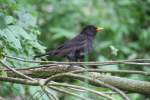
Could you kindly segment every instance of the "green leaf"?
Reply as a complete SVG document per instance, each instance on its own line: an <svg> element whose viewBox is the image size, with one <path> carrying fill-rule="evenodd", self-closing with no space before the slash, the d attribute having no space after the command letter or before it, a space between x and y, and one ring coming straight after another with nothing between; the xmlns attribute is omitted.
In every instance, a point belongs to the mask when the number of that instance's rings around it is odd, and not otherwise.
<svg viewBox="0 0 150 100"><path fill-rule="evenodd" d="M1 72L0 70L0 76L5 77L7 77L7 75L6 71L2 70Z"/></svg>
<svg viewBox="0 0 150 100"><path fill-rule="evenodd" d="M111 54L115 56L117 56L118 52L118 49L111 45L110 47L111 51Z"/></svg>
<svg viewBox="0 0 150 100"><path fill-rule="evenodd" d="M32 46L39 50L39 52L40 52L44 53L46 48L47 47L45 47L41 45L37 42L33 42L34 45Z"/></svg>
<svg viewBox="0 0 150 100"><path fill-rule="evenodd" d="M16 49L21 49L22 48L21 45L20 41L16 36L16 32L18 31L13 30L13 31L9 28L5 28L5 29L1 31L0 29L0 35L6 38L7 40L5 41L8 41L10 45ZM15 31L15 32L14 33L14 31Z"/></svg>
<svg viewBox="0 0 150 100"><path fill-rule="evenodd" d="M23 85L19 84L13 84L13 94L16 95L20 95L25 93L25 91Z"/></svg>
<svg viewBox="0 0 150 100"><path fill-rule="evenodd" d="M32 40L32 37L21 27L17 25L12 25L8 27L12 32L15 36L15 37L20 38L29 39L27 40Z"/></svg>
<svg viewBox="0 0 150 100"><path fill-rule="evenodd" d="M6 24L8 25L9 24L13 24L14 22L14 18L11 16L6 16L5 19Z"/></svg>
<svg viewBox="0 0 150 100"><path fill-rule="evenodd" d="M2 29L6 28L7 25L6 24L5 19L5 15L4 14L0 12L0 29Z"/></svg>
<svg viewBox="0 0 150 100"><path fill-rule="evenodd" d="M0 59L3 57L2 54L4 51L4 44L3 46L2 41L0 41Z"/></svg>
<svg viewBox="0 0 150 100"><path fill-rule="evenodd" d="M35 15L34 17L29 13L25 10L20 10L22 11L18 11L17 13L19 17L18 24L18 25L23 27L26 28L31 27L29 26L35 27L36 25L36 19Z"/></svg>

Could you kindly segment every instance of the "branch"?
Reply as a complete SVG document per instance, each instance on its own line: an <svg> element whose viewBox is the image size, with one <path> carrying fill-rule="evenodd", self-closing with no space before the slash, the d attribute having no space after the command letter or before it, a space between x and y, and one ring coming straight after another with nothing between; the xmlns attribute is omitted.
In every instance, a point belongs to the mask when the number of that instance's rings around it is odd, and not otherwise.
<svg viewBox="0 0 150 100"><path fill-rule="evenodd" d="M94 71L90 72L91 73L91 77L94 78L96 77L97 79L99 76L99 80L104 81L104 82L117 87L120 89L124 90L125 91L140 93L150 95L150 82L141 81L137 80L130 79L117 77L118 76L112 76L102 75L98 73L96 73L97 71L92 70ZM30 68L18 69L20 72L26 75L36 78L45 78L59 73L63 73L71 71L82 70L80 71L85 70L87 70L78 66L74 66L70 67L69 65L60 65L54 66L42 65L42 66L35 68ZM15 73L13 73L13 72L9 70L4 70L6 71L8 76L15 77L20 77ZM12 82L13 81L8 80L6 79L8 78L3 78L3 80L0 76L0 81ZM18 83L23 84L25 83L21 81L21 82L16 82ZM140 74L138 73L140 72L136 73L134 74ZM29 84L30 83L26 83L24 84ZM16 83L14 80L13 82ZM99 70L101 69L97 69ZM100 70L99 73L100 72L101 72ZM94 73L96 74L93 74Z"/></svg>
<svg viewBox="0 0 150 100"><path fill-rule="evenodd" d="M51 66L46 65L42 65L42 66L34 68L35 67L31 68L27 68L17 69L15 69L20 71L18 72L24 73L26 75L30 76L34 78L46 78L53 75L60 73L72 71L76 70L80 70L84 68L77 66L71 66L70 68L70 65L61 65L53 66L49 65ZM6 71L8 76L15 77L20 77L15 73L13 73L13 72L9 70L4 70Z"/></svg>
<svg viewBox="0 0 150 100"><path fill-rule="evenodd" d="M0 61L1 64L8 69L17 74L20 75L20 76L30 80L36 80L22 73L11 67L10 67L2 61Z"/></svg>
<svg viewBox="0 0 150 100"><path fill-rule="evenodd" d="M38 61L26 59L17 57L11 56L4 54L3 55L4 57L16 60L24 62L35 63L55 63L57 61ZM33 58L32 57L32 59L33 59Z"/></svg>
<svg viewBox="0 0 150 100"><path fill-rule="evenodd" d="M102 65L100 66L105 65L110 65L119 64L134 65L141 65L150 66L150 59L138 59L124 60L110 61L97 62L93 61L95 62L64 62L50 61L38 61L25 59L11 56L3 54L4 57L20 61L33 63L37 63L50 64L57 64L55 65L60 64L71 64L86 65L100 65L98 66Z"/></svg>
<svg viewBox="0 0 150 100"><path fill-rule="evenodd" d="M84 100L90 100L88 98L80 96L80 95L70 92L66 91L63 89L57 87L51 86L48 87L56 91L70 95L80 98Z"/></svg>
<svg viewBox="0 0 150 100"><path fill-rule="evenodd" d="M150 95L150 82L143 81L130 79L125 78L121 78L116 76L97 75L96 77L98 77L96 78L104 82L112 85L122 90L134 92L145 94Z"/></svg>
<svg viewBox="0 0 150 100"><path fill-rule="evenodd" d="M55 95L55 93L54 95L51 91L50 93L46 88L48 87L42 86L41 87L41 88L45 94L46 94L49 99L50 100L58 100L58 99Z"/></svg>
<svg viewBox="0 0 150 100"><path fill-rule="evenodd" d="M140 74L141 75L150 76L150 73L148 72L141 71L129 70L112 70L98 69L82 69L84 70L80 70L70 71L73 73L77 73L90 72L94 72L107 73L121 74Z"/></svg>
<svg viewBox="0 0 150 100"><path fill-rule="evenodd" d="M1 77L0 75L0 81L7 82L9 82L14 83L27 85L38 86L40 85L38 81L32 81L25 79L16 78L8 77Z"/></svg>
<svg viewBox="0 0 150 100"><path fill-rule="evenodd" d="M113 100L113 98L107 95L97 91L87 88L79 86L67 84L68 83L61 83L55 82L51 82L48 84L51 88L51 86L56 86L69 87L77 89L85 90L98 95L106 98L110 100Z"/></svg>
<svg viewBox="0 0 150 100"><path fill-rule="evenodd" d="M78 66L68 67L71 65L56 65L58 66L53 65L53 66L50 64L51 65L47 64L45 65L41 65L37 67L32 67L17 69L16 70L20 71L20 72L32 77L43 78L53 75L60 73L71 71L74 73L92 72L105 73L121 74L136 74L150 76L150 72L139 71L131 70L113 70L97 69L85 69ZM8 76L16 77L20 77L16 75L16 74L9 70L5 69L6 73L7 71ZM40 73L42 74L39 74Z"/></svg>
<svg viewBox="0 0 150 100"><path fill-rule="evenodd" d="M126 100L130 100L126 94L122 91L118 89L113 86L103 82L104 81L97 80L93 78L87 77L82 75L78 75L70 73L61 73L63 74L59 74L53 75L53 76L46 79L45 84L48 84L50 81L55 80L58 78L68 77L78 79L83 81L86 80L91 83L98 86L101 86L112 89L113 91L117 92Z"/></svg>
<svg viewBox="0 0 150 100"><path fill-rule="evenodd" d="M37 99L36 98L40 99L44 94L45 93L41 90L37 90L37 91L33 93L33 94L28 97L28 100L33 100ZM38 96L38 94L39 94L39 95ZM35 98L35 99L34 99L34 98Z"/></svg>

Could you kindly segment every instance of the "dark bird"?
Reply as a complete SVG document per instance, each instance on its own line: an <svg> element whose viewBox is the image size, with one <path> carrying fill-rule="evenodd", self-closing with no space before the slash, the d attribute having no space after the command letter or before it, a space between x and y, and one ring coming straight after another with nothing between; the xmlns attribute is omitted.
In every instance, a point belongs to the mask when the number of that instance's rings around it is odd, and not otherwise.
<svg viewBox="0 0 150 100"><path fill-rule="evenodd" d="M83 29L76 37L68 41L61 45L57 48L54 50L47 52L47 53L35 56L34 58L40 57L48 55L49 56L60 56L67 57L69 61L76 61L80 60L84 58L85 54L87 54L92 51L93 47L93 41L95 37L97 32L101 31L103 28L92 26L94 25L89 25L84 28Z"/></svg>

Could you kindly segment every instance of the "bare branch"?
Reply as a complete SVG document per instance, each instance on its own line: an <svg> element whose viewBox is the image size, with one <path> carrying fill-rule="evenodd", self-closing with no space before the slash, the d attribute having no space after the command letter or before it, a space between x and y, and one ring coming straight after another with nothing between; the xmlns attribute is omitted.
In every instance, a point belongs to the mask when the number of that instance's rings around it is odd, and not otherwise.
<svg viewBox="0 0 150 100"><path fill-rule="evenodd" d="M54 86L58 86L69 87L77 89L85 90L98 95L109 99L109 100L113 100L113 98L100 92L93 90L88 88L75 85L73 85L65 83L51 82L47 85L52 86L50 85Z"/></svg>
<svg viewBox="0 0 150 100"><path fill-rule="evenodd" d="M18 71L13 68L10 67L2 61L0 61L1 64L5 67L17 74L27 79L32 80L36 80Z"/></svg>
<svg viewBox="0 0 150 100"><path fill-rule="evenodd" d="M143 81L130 79L126 78L116 77L118 76L112 76L97 74L98 75L92 75L92 74L91 72L91 77L92 77L94 76L95 78L100 80L104 82L112 85L118 88L126 91L140 93L150 95L150 82ZM93 74L95 74L94 72Z"/></svg>
<svg viewBox="0 0 150 100"><path fill-rule="evenodd" d="M43 63L47 64L45 63L52 64L57 64L55 65L60 64L73 64L88 65L100 65L98 66L103 65L110 65L119 64L134 65L141 65L150 66L150 59L138 59L124 60L110 61L96 62L64 62L50 61L43 61L29 60L24 59L16 57L14 57L2 54L4 55L2 56L6 56L5 57L21 61L25 62L36 63Z"/></svg>
<svg viewBox="0 0 150 100"><path fill-rule="evenodd" d="M150 95L150 82L143 81L130 79L126 78L123 78L115 76L111 76L103 75L99 73L93 72L86 72L88 73L92 76L89 77L95 78L95 77L99 78L99 80L106 82L104 83L109 83L109 84L117 87L125 91L132 92L140 93ZM26 68L28 69L19 69L19 71L29 76L36 78L44 78L49 77L56 74L61 73L65 73L71 71L82 70L80 71L85 70L87 70L83 68L78 66L71 66L71 67L67 65L59 65L57 66L51 66L41 67L30 69ZM5 71L7 71L7 75L13 77L19 77L19 76L11 71L7 70ZM62 80L63 80L63 78L59 79ZM4 79L3 81L5 81ZM7 79L6 81L8 81Z"/></svg>
<svg viewBox="0 0 150 100"><path fill-rule="evenodd" d="M74 93L63 90L63 89L52 86L50 86L48 87L56 91L70 95L80 98L84 100L88 100L90 99L86 98Z"/></svg>
<svg viewBox="0 0 150 100"><path fill-rule="evenodd" d="M98 86L101 86L112 89L112 90L117 92L126 100L130 100L126 94L122 91L116 88L115 87L101 81L96 79L92 79L92 78L81 75L78 75L70 73L64 73L60 74L54 75L53 76L46 79L45 84L48 84L50 81L55 80L58 78L63 77L68 77L77 79L82 80L88 80L88 82L92 83Z"/></svg>
<svg viewBox="0 0 150 100"><path fill-rule="evenodd" d="M52 95L50 96L54 99L51 100L59 100L59 98L51 91L50 91L49 87L45 86L44 87L45 89L49 95Z"/></svg>
<svg viewBox="0 0 150 100"><path fill-rule="evenodd" d="M38 90L27 98L30 100L34 99L33 100L35 99L33 98L37 99L38 97L38 99L42 97L44 94L45 93L41 90ZM38 94L39 94L39 95L38 96Z"/></svg>
<svg viewBox="0 0 150 100"><path fill-rule="evenodd" d="M38 61L30 59L31 60L28 59L16 57L3 54L4 57L16 60L24 62L37 63L55 63L57 61Z"/></svg>
<svg viewBox="0 0 150 100"><path fill-rule="evenodd" d="M80 70L70 71L73 73L77 73L90 72L95 72L108 73L121 74L138 74L148 76L150 76L150 73L148 72L141 71L129 70L112 70L98 69L82 69L84 70Z"/></svg>
<svg viewBox="0 0 150 100"><path fill-rule="evenodd" d="M16 78L8 77L1 77L0 75L0 81L7 82L15 83L20 84L31 85L36 86L40 85L38 81L32 81L25 79Z"/></svg>
<svg viewBox="0 0 150 100"><path fill-rule="evenodd" d="M46 94L49 99L50 100L58 100L58 98L56 97L51 93L47 91L45 86L41 86L41 88L45 94Z"/></svg>

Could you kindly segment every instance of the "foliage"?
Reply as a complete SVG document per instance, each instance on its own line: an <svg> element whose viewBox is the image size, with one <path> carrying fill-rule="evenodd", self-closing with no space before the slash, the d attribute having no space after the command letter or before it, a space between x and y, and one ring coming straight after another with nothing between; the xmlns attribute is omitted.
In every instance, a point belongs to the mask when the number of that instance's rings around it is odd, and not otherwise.
<svg viewBox="0 0 150 100"><path fill-rule="evenodd" d="M38 17L31 13L33 12L29 12L23 9L21 5L22 5L22 2L18 3L12 0L2 0L4 1L0 1L0 57L2 60L2 54L4 54L22 57L23 58L30 58L34 55L36 51L40 52L44 52L45 51L45 47L40 44L38 39L37 38L40 33L36 24L37 18ZM6 84L0 86L4 86L0 89L0 94L4 96L10 93L10 95L14 95L13 94L17 95L18 93L16 90L16 88L20 90L19 94L20 93L21 93L23 87L21 85L20 88L15 86L15 85L10 84L4 85ZM17 67L34 65L32 64L26 63L22 63L14 61L7 59L9 64L14 65L11 67ZM6 74L4 71L0 72L0 73L2 76L6 76ZM2 68L1 65L0 68Z"/></svg>
<svg viewBox="0 0 150 100"><path fill-rule="evenodd" d="M145 58L150 58L150 43L148 42L150 39L150 7L149 9L150 0L96 0L34 0L0 0L0 58L2 58L1 54L3 53L7 54L21 57L30 58L37 53L41 53L45 52L45 47L49 47L46 49L52 49L63 42L67 39L73 38L82 28L84 26L88 24L93 24L99 26L104 27L105 31L98 33L95 42L95 51L90 55L90 60L103 60L122 59ZM7 61L16 67L19 66L29 66L32 64L26 63L20 63L13 61ZM131 69L127 66L126 66L114 66L113 68ZM147 80L149 80L144 77L134 76L128 76L132 78L137 78ZM149 68L144 67L142 68L136 68L139 70L145 70L149 71ZM141 98L137 95L132 97L135 98ZM42 45L39 40L39 38L42 42ZM65 97L66 100L69 98ZM52 60L57 60L56 58ZM5 85L6 87L9 85ZM1 95L1 89L0 92Z"/></svg>
<svg viewBox="0 0 150 100"><path fill-rule="evenodd" d="M34 55L35 55L35 51L42 52L44 52L45 47L41 45L37 39L37 36L41 34L40 33L38 29L36 23L37 17L35 16L30 12L30 13L19 6L22 6L17 3L17 1L15 4L15 1L3 0L5 1L1 1L0 18L0 34L1 42L0 40L1 46L0 50L1 48L2 53L5 53L9 55L13 55L23 57L30 57Z"/></svg>

